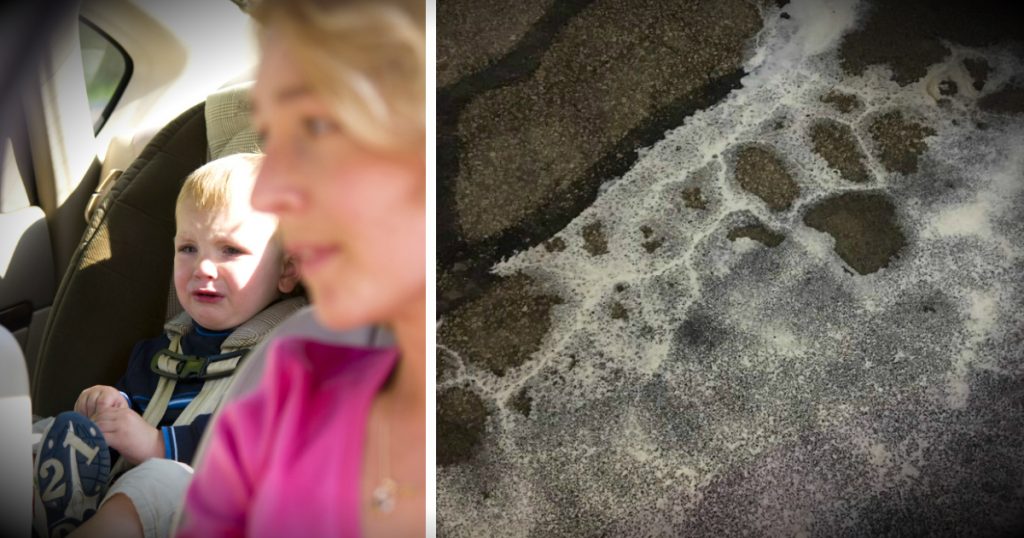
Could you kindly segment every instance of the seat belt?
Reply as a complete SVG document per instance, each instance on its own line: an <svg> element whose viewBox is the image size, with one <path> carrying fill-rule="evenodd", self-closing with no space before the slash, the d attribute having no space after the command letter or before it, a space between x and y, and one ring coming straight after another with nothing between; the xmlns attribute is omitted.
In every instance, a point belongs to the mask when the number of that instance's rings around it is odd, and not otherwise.
<svg viewBox="0 0 1024 538"><path fill-rule="evenodd" d="M171 336L168 348L155 353L151 362L151 369L160 376L156 389L143 415L143 419L153 427L157 427L166 412L178 380L205 380L201 390L174 422L173 426L189 425L197 416L204 414L212 414L217 408L230 385L232 374L250 349L241 349L207 357L190 356L182 354L181 345L182 334ZM130 468L127 460L121 458L111 471L111 478Z"/></svg>
<svg viewBox="0 0 1024 538"><path fill-rule="evenodd" d="M151 369L160 376L155 392L143 415L144 419L155 428L163 418L178 380L205 380L203 386L199 393L182 412L172 425L177 426L190 424L197 415L214 413L230 383L230 377L249 349L237 350L205 358L194 356L183 355L181 351L181 335L174 335L171 339L168 349L156 353L151 362Z"/></svg>

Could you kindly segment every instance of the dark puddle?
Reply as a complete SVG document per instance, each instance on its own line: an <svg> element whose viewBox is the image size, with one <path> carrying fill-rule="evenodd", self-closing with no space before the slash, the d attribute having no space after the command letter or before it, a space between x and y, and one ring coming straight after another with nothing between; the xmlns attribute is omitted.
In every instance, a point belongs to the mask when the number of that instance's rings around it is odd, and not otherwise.
<svg viewBox="0 0 1024 538"><path fill-rule="evenodd" d="M845 193L819 202L806 213L803 220L808 226L831 235L835 241L834 250L846 263L861 275L869 274L887 266L905 245L905 238L898 224L893 203L885 195L872 193Z"/></svg>
<svg viewBox="0 0 1024 538"><path fill-rule="evenodd" d="M814 151L824 159L830 167L837 170L844 179L856 183L866 183L870 181L871 177L865 165L866 158L849 126L832 120L823 119L814 123L811 128L811 137Z"/></svg>
<svg viewBox="0 0 1024 538"><path fill-rule="evenodd" d="M647 253L654 253L664 243L664 239L654 236L654 229L647 225L643 225L640 229L644 239L641 245Z"/></svg>
<svg viewBox="0 0 1024 538"><path fill-rule="evenodd" d="M883 64L891 68L893 80L904 86L920 79L926 74L928 67L945 59L950 51L942 41L946 40L972 47L980 47L997 44L1007 39L1020 38L1023 28L1009 3L986 0L971 2L936 2L929 0L910 0L892 1L876 0L868 3L866 21L856 30L846 35L840 47L840 56L843 69L850 74L860 76L869 65Z"/></svg>
<svg viewBox="0 0 1024 538"><path fill-rule="evenodd" d="M785 239L784 235L774 232L762 225L758 224L738 227L733 229L728 232L727 237L730 241L734 241L739 238L749 238L757 241L768 247L776 247Z"/></svg>
<svg viewBox="0 0 1024 538"><path fill-rule="evenodd" d="M849 113L862 107L863 105L859 98L855 95L843 93L839 91L834 90L825 94L820 98L822 102L829 104L842 113Z"/></svg>
<svg viewBox="0 0 1024 538"><path fill-rule="evenodd" d="M869 127L869 131L875 144L878 158L886 169L906 175L915 173L918 168L918 160L920 156L928 147L924 139L935 134L934 130L919 123L905 119L901 111L892 111L880 115L872 121Z"/></svg>
<svg viewBox="0 0 1024 538"><path fill-rule="evenodd" d="M738 151L735 169L735 177L740 186L745 190L761 198L772 211L780 212L790 208L793 202L800 194L800 190L781 158L773 150L757 145L748 145Z"/></svg>
<svg viewBox="0 0 1024 538"><path fill-rule="evenodd" d="M544 242L543 244L545 248L548 252L560 252L565 250L566 246L564 240L560 237L555 236L551 239Z"/></svg>
<svg viewBox="0 0 1024 538"><path fill-rule="evenodd" d="M987 112L1003 114L1020 114L1024 113L1024 87L1020 86L1011 85L981 98L978 102L978 107Z"/></svg>
<svg viewBox="0 0 1024 538"><path fill-rule="evenodd" d="M584 248L591 256L597 256L608 253L607 240L603 232L603 226L601 222L595 222L584 226L581 230L581 234L584 241Z"/></svg>
<svg viewBox="0 0 1024 538"><path fill-rule="evenodd" d="M457 464L470 460L478 450L483 437L489 412L484 401L473 391L461 386L440 391L437 396L436 426L437 436L436 460L439 466Z"/></svg>
<svg viewBox="0 0 1024 538"><path fill-rule="evenodd" d="M683 202L686 207L693 209L700 209L702 210L707 208L707 202L703 196L700 187L692 187L682 191Z"/></svg>
<svg viewBox="0 0 1024 538"><path fill-rule="evenodd" d="M611 304L610 309L610 318L618 320L627 320L629 316L627 308L620 302L616 301Z"/></svg>
<svg viewBox="0 0 1024 538"><path fill-rule="evenodd" d="M558 297L541 294L531 278L521 275L516 275L499 281L479 297L455 310L438 329L440 341L468 360L499 375L526 362L539 348L549 329L551 308L562 302Z"/></svg>
<svg viewBox="0 0 1024 538"><path fill-rule="evenodd" d="M509 404L512 408L524 417L529 417L532 410L532 405L533 399L528 393L527 388L524 388L520 390L510 399Z"/></svg>
<svg viewBox="0 0 1024 538"><path fill-rule="evenodd" d="M966 58L963 63L973 81L972 85L975 90L980 91L984 88L985 84L988 80L988 76L991 72L991 68L987 61L983 58Z"/></svg>

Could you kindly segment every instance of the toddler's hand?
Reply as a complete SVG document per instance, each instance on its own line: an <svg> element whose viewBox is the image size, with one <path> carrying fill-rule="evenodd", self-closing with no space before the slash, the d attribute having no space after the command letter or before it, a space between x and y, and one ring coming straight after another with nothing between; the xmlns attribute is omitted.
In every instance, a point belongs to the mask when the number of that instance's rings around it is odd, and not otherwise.
<svg viewBox="0 0 1024 538"><path fill-rule="evenodd" d="M165 453L163 438L159 430L148 424L139 414L127 407L109 407L99 410L92 419L101 430L108 445L117 451L132 464L138 464L152 457L163 457Z"/></svg>
<svg viewBox="0 0 1024 538"><path fill-rule="evenodd" d="M74 411L79 413L87 417L92 418L99 410L107 408L127 408L128 404L126 400L116 388L109 386L101 385L97 385L82 391L74 406Z"/></svg>

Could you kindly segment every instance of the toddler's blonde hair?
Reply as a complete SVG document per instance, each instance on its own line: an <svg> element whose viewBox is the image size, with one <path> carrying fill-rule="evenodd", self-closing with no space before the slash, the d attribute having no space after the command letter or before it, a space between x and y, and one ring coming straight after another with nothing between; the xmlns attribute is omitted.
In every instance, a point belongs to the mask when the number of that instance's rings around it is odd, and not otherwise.
<svg viewBox="0 0 1024 538"><path fill-rule="evenodd" d="M220 158L206 164L191 173L186 179L179 193L176 203L176 209L181 207L186 201L198 209L205 211L221 210L230 206L238 191L237 185L232 185L240 180L246 180L250 188L255 179L263 159L263 155L254 153L239 153Z"/></svg>

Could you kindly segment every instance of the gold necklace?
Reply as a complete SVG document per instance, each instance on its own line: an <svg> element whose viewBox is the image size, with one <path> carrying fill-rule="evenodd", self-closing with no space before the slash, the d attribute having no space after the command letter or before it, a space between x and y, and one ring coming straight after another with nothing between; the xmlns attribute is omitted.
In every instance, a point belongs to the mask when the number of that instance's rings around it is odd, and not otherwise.
<svg viewBox="0 0 1024 538"><path fill-rule="evenodd" d="M389 435L390 431L390 423L384 423L386 414L383 408L387 401L382 404L381 415L382 417L375 426L379 445L377 452L377 476L381 477L377 485L373 490L371 496L371 506L375 512L382 514L390 514L396 508L399 497L409 497L415 493L415 488L400 484L391 476L390 467Z"/></svg>
<svg viewBox="0 0 1024 538"><path fill-rule="evenodd" d="M384 421L383 415L376 426L379 445L377 452L378 459L377 466L378 476L382 478L373 491L371 498L371 505L375 511L384 514L392 513L397 503L397 483L390 477L388 435L389 428L387 424L381 425Z"/></svg>

